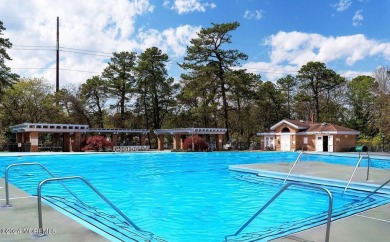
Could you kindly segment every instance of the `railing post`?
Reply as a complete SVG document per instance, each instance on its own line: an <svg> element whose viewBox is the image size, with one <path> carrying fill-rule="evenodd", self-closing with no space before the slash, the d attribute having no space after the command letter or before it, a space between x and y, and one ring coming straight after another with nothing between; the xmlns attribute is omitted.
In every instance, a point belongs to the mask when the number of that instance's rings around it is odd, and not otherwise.
<svg viewBox="0 0 390 242"><path fill-rule="evenodd" d="M8 176L8 170L9 166L8 166L5 172L5 191L6 199L6 203L5 207L13 207L10 205L9 192Z"/></svg>
<svg viewBox="0 0 390 242"><path fill-rule="evenodd" d="M289 187L293 185L297 186L308 187L314 189L321 190L325 191L328 196L329 200L328 210L327 223L326 231L325 242L329 242L330 236L331 217L333 204L333 199L332 195L328 189L321 187L307 184L295 183L288 183L281 188L278 193L277 193L264 205L242 226L240 228L235 234L231 235L225 236L225 242L229 236L236 236L241 233L243 229L244 229L262 212L278 197Z"/></svg>
<svg viewBox="0 0 390 242"><path fill-rule="evenodd" d="M53 178L55 178L54 174L53 174L41 164L39 163L19 163L15 164L12 164L7 167L5 171L5 187L6 203L5 207L12 207L12 205L10 205L9 190L9 171L12 167L19 166L28 166L35 165L39 166L43 169ZM72 195L79 201L80 201L77 196L70 191L66 186L59 181L60 184Z"/></svg>
<svg viewBox="0 0 390 242"><path fill-rule="evenodd" d="M38 218L39 228L37 236L44 236L44 234L40 232L43 231L43 227L42 210L42 204L41 187L43 183L45 180L39 183L37 191L38 201Z"/></svg>
<svg viewBox="0 0 390 242"><path fill-rule="evenodd" d="M293 164L293 165L288 174L284 180L283 184L285 184L287 180L291 173L298 161L300 161L301 156L303 153L303 151L301 151L299 155Z"/></svg>
<svg viewBox="0 0 390 242"><path fill-rule="evenodd" d="M384 183L368 195L361 201L363 201L367 199L369 197L374 194L379 190L385 186L386 184L390 183L390 179Z"/></svg>
<svg viewBox="0 0 390 242"><path fill-rule="evenodd" d="M49 178L44 180L39 183L37 191L38 199L38 218L39 230L43 232L42 209L41 203L42 197L41 193L42 191L42 186L46 183L48 183L52 181L58 181L74 179L79 179L83 181L86 184L101 198L113 209L119 214L132 226L137 230L143 232L147 232L140 228L133 222L114 205L101 193L91 184L85 179L83 177L77 176L72 176L70 177L63 177L57 178L59 177ZM44 234L42 235L40 236L44 236Z"/></svg>
<svg viewBox="0 0 390 242"><path fill-rule="evenodd" d="M367 166L367 174L366 181L370 180L369 179L369 175L370 167L371 160L368 151L367 153L367 159L368 157Z"/></svg>
<svg viewBox="0 0 390 242"><path fill-rule="evenodd" d="M345 188L344 189L343 193L345 193L348 188L353 177L356 171L359 166L362 159L362 155L361 157L359 152L359 159L354 169L353 173L352 173L350 178Z"/></svg>

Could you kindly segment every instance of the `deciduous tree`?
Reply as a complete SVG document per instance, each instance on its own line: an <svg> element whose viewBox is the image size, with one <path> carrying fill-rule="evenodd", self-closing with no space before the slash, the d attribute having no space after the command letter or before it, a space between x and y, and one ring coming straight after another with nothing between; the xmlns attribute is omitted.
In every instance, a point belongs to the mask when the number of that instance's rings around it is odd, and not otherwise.
<svg viewBox="0 0 390 242"><path fill-rule="evenodd" d="M375 104L375 98L377 95L378 89L378 85L373 77L369 76L358 76L348 83L348 92L347 94L350 106L351 106L351 111L353 115L349 121L349 127L358 130L362 132L366 135L371 136L375 135L375 119L377 115Z"/></svg>
<svg viewBox="0 0 390 242"><path fill-rule="evenodd" d="M2 107L3 117L3 125L13 125L27 122L36 123L58 121L56 120L60 115L60 110L55 104L55 99L52 93L52 88L45 80L38 78L31 78L27 79L23 79L13 85L11 89L5 90L3 97Z"/></svg>

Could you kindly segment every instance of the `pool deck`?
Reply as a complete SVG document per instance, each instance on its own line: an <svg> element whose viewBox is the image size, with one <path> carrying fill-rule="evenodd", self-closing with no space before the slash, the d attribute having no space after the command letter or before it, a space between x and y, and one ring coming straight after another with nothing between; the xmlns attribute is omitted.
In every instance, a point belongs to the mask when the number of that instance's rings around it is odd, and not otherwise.
<svg viewBox="0 0 390 242"><path fill-rule="evenodd" d="M52 208L44 204L42 207L43 227L48 235L41 237L37 237L35 234L39 227L38 224L37 197L33 197L10 184L9 186L10 196L10 203L12 207L3 207L6 203L5 196L4 179L0 179L0 241L20 241L48 241L61 242L65 241L84 242L91 241L102 242L111 241L107 239L78 223L74 220Z"/></svg>
<svg viewBox="0 0 390 242"><path fill-rule="evenodd" d="M378 242L389 241L390 235L390 203L373 209L362 212L358 214L331 222L330 239L331 242L342 242L346 241L363 242ZM355 167L341 165L337 165L319 162L298 162L291 173L291 177L296 178L310 178L322 180L326 177L326 180L342 181L345 187ZM259 174L275 176L281 175L285 178L292 166L292 163L277 163L275 164L259 164L237 165L230 166L230 170L244 171ZM390 170L376 169L370 167L369 180L366 182L367 167L359 167L356 172L351 182L365 184L369 187L381 185L390 178ZM273 242L292 242L296 241L300 242L325 241L326 224L313 228L273 240Z"/></svg>

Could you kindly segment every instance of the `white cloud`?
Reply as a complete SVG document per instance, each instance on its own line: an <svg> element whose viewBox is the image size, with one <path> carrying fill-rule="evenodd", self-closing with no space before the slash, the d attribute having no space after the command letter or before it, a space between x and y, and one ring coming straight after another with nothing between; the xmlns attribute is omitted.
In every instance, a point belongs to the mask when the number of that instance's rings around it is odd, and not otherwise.
<svg viewBox="0 0 390 242"><path fill-rule="evenodd" d="M297 74L297 70L298 70L297 66L293 65L275 64L276 63L264 62L249 62L244 64L243 64L241 68L236 68L239 69L247 69L248 71L249 72L257 74L261 74L262 78L260 78L264 81L275 81L281 78L286 76L288 74L293 75L293 76Z"/></svg>
<svg viewBox="0 0 390 242"><path fill-rule="evenodd" d="M362 10L359 10L355 12L355 14L352 19L352 25L355 26L361 26L362 24L362 22L364 19L362 12Z"/></svg>
<svg viewBox="0 0 390 242"><path fill-rule="evenodd" d="M335 10L342 12L340 11L344 11L346 10L351 6L352 2L352 0L340 0L338 3L331 5L337 9Z"/></svg>
<svg viewBox="0 0 390 242"><path fill-rule="evenodd" d="M167 8L169 8L170 2L169 0L164 0L163 2L163 6Z"/></svg>
<svg viewBox="0 0 390 242"><path fill-rule="evenodd" d="M171 53L172 57L182 56L185 54L187 45L191 39L197 37L196 33L200 31L200 27L194 27L189 25L185 25L174 28L170 28L160 32L154 29L151 29L146 31L142 31L138 34L136 39L138 43L137 48L143 50L150 47L156 46L166 53Z"/></svg>
<svg viewBox="0 0 390 242"><path fill-rule="evenodd" d="M196 11L201 12L205 12L207 7L208 8L212 9L216 8L216 4L212 2L211 3L207 2L203 3L202 0L174 0L172 5L171 8L172 9L178 12L178 14L183 14ZM163 5L164 7L168 7L172 3L168 0L164 0Z"/></svg>
<svg viewBox="0 0 390 242"><path fill-rule="evenodd" d="M297 32L280 32L275 35L270 36L264 44L272 46L272 52L270 56L271 62L278 63L288 62L299 66L305 64L309 61L315 61L328 62L338 60L344 60L347 65L352 65L356 62L370 56L381 55L390 60L390 43L381 43L377 41L368 39L362 34L335 37L331 36L328 37L317 34L313 34Z"/></svg>
<svg viewBox="0 0 390 242"><path fill-rule="evenodd" d="M263 18L263 11L261 10L253 10L255 11L246 10L244 14L244 18L247 19L254 19L259 20Z"/></svg>
<svg viewBox="0 0 390 242"><path fill-rule="evenodd" d="M0 0L0 16L8 16L1 19L7 29L4 33L14 46L8 52L13 60L6 63L14 72L27 77L43 77L47 79L54 85L55 81L55 75L56 17L60 17L60 75L60 85L65 86L70 83L81 84L94 75L100 75L113 53L123 51L135 51L139 53L149 47L157 46L170 56L179 56L184 54L191 38L195 37L196 33L201 28L188 25L173 27L164 30L146 29L135 29L135 22L140 15L148 14L154 12L154 6L147 0L126 0L104 1L97 3L93 0L78 1L74 0L63 1L59 0L48 1L42 0L30 1L16 0L6 4L6 0ZM73 48L94 51L86 54L74 53L81 51L64 48ZM24 46L42 46L32 48ZM50 68L48 69L32 69L30 68ZM25 50L29 48L35 50Z"/></svg>
<svg viewBox="0 0 390 242"><path fill-rule="evenodd" d="M286 73L295 72L299 70L301 66L306 64L310 61L317 61L325 63L329 63L335 61L340 61L344 62L346 66L353 66L356 62L364 60L371 57L381 56L385 59L390 60L390 42L380 42L368 39L362 34L335 37L331 36L325 36L318 34L303 33L302 32L280 32L274 35L269 36L264 43L265 46L269 46L270 50L269 54L270 62L253 62L244 64L242 68L248 68L249 71L265 73L267 80L275 80L286 75ZM348 74L353 73L349 71L344 72Z"/></svg>

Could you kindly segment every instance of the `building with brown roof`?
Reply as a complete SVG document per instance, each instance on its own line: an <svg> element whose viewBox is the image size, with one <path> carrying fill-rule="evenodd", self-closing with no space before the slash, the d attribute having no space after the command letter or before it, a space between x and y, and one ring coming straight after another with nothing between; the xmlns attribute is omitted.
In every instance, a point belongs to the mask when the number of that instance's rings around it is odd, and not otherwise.
<svg viewBox="0 0 390 242"><path fill-rule="evenodd" d="M293 151L302 150L306 151L335 152L346 151L355 146L356 136L361 133L358 131L330 123L311 123L307 121L284 119L274 125L267 131L257 133L257 136L260 136L260 146L262 150Z"/></svg>

